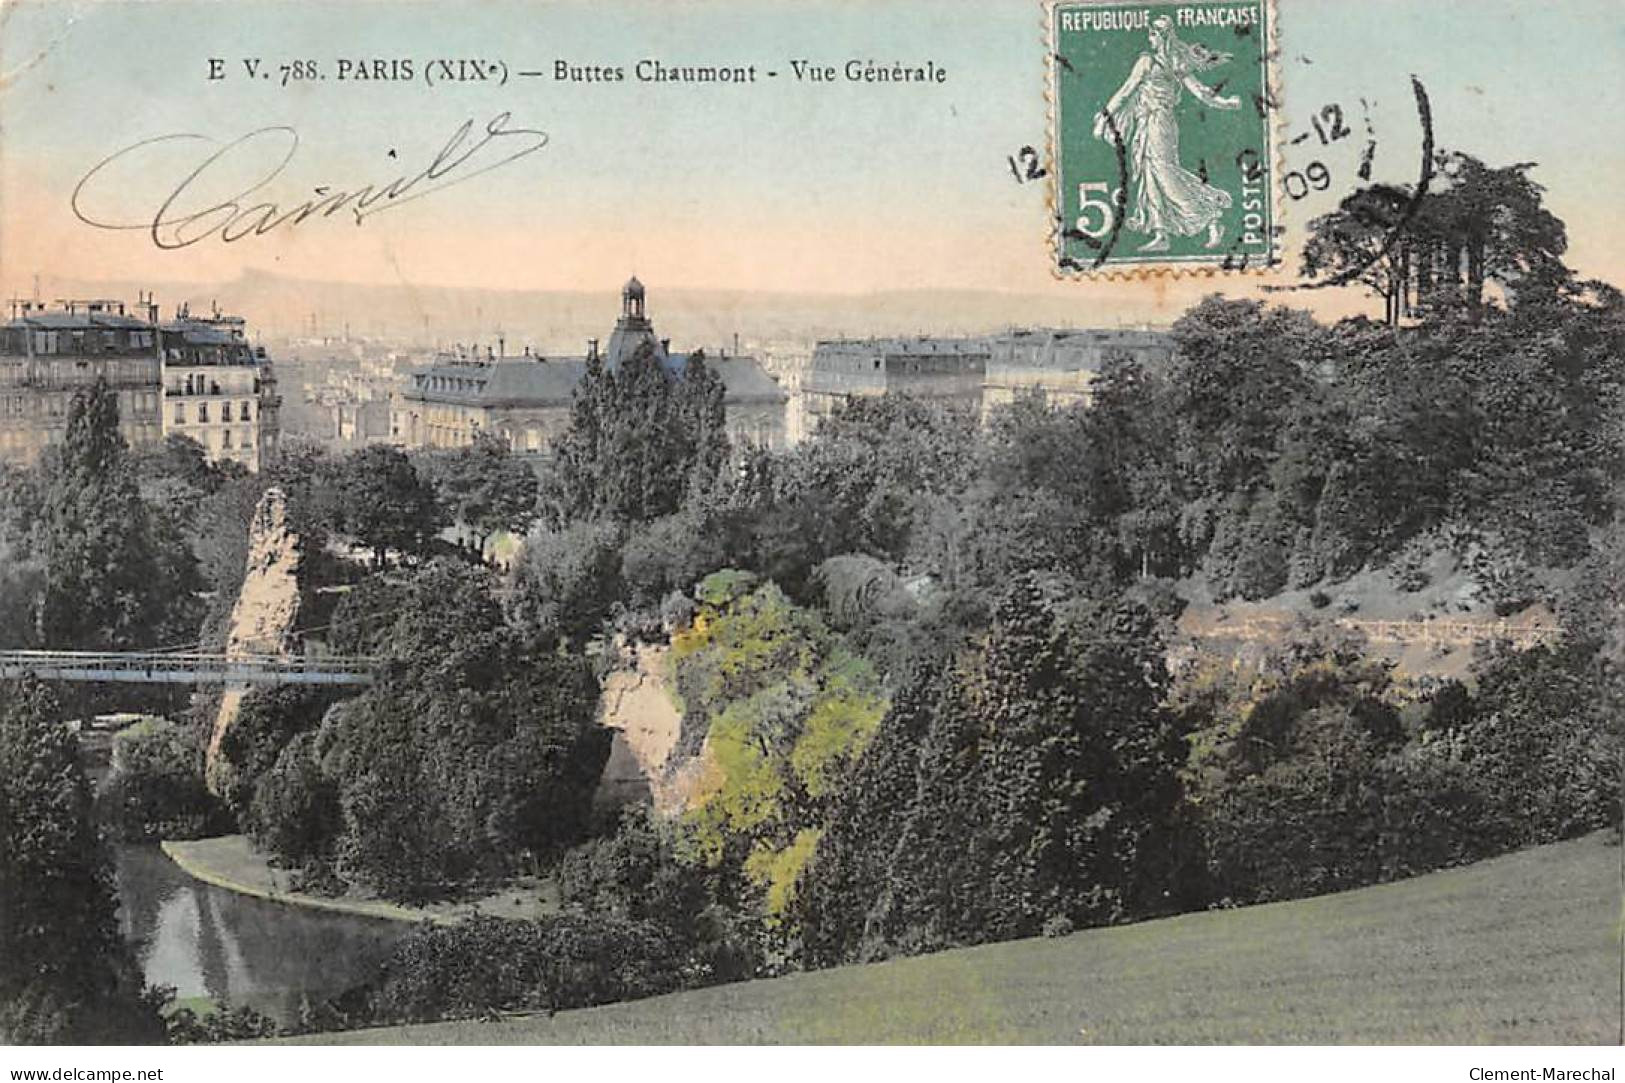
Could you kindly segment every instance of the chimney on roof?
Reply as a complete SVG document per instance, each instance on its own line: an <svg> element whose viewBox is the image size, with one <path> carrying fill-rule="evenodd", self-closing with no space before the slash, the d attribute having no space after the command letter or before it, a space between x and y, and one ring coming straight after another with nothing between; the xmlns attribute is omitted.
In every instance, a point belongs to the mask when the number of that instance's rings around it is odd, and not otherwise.
<svg viewBox="0 0 1625 1083"><path fill-rule="evenodd" d="M596 360L599 355L598 346L599 348L599 340L595 338L588 341L588 360Z"/></svg>
<svg viewBox="0 0 1625 1083"><path fill-rule="evenodd" d="M499 336L497 354L498 357L506 357L505 346L505 338Z"/></svg>

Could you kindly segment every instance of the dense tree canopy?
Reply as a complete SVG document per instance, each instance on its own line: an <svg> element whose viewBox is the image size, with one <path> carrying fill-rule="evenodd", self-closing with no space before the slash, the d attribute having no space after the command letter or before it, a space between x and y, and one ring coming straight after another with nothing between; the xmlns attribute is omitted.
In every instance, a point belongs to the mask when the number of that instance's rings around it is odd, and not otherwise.
<svg viewBox="0 0 1625 1083"><path fill-rule="evenodd" d="M322 714L319 698L287 692L256 702L250 727L229 748L248 766L271 764L249 792L227 793L259 839L300 864L313 864L394 898L414 900L444 896L467 884L510 874L579 840L587 828L591 797L608 752L608 735L595 725L597 684L583 656L515 634L497 601L494 576L479 566L436 560L406 572L400 583L380 588L392 605L346 631L346 643L388 659L383 674L362 694Z"/></svg>
<svg viewBox="0 0 1625 1083"><path fill-rule="evenodd" d="M1458 306L1475 313L1485 305L1485 283L1494 282L1507 296L1520 300L1547 297L1570 277L1561 259L1567 247L1566 227L1543 204L1543 188L1528 177L1534 162L1492 168L1468 153L1440 151L1429 188L1418 197L1410 186L1376 185L1353 192L1334 211L1313 220L1303 254L1303 274L1330 283L1360 282L1384 300L1384 322L1397 327L1402 317Z"/></svg>
<svg viewBox="0 0 1625 1083"><path fill-rule="evenodd" d="M73 397L60 453L44 468L40 517L29 543L44 565L43 589L36 603L36 635L42 647L113 650L186 642L194 633L201 610L194 593L200 585L193 556L168 520L155 517L141 498L126 446L119 432L117 399L103 380Z"/></svg>
<svg viewBox="0 0 1625 1083"><path fill-rule="evenodd" d="M672 664L689 743L704 742L710 762L686 819L687 841L701 861L742 871L771 923L784 922L830 808L879 723L886 704L873 669L846 649L815 614L796 607L773 585L756 586L753 576L724 571L705 579L698 591L700 606L689 625L673 637Z"/></svg>
<svg viewBox="0 0 1625 1083"><path fill-rule="evenodd" d="M681 373L671 374L652 345L643 344L613 372L596 357L589 359L585 375L575 390L569 428L557 444L555 462L544 483L542 506L552 525L559 526L583 519L607 518L638 523L675 512L693 486L708 486L729 455L721 380L707 367L702 353L689 356Z"/></svg>
<svg viewBox="0 0 1625 1083"><path fill-rule="evenodd" d="M919 671L882 723L876 749L837 804L833 825L814 855L804 910L808 952L819 963L1034 934L1042 930L1114 921L1173 906L1182 889L1179 768L1184 748L1160 703L1166 680L1153 621L1142 609L1064 602L1032 576L1012 583L986 635L939 671Z"/></svg>
<svg viewBox="0 0 1625 1083"><path fill-rule="evenodd" d="M376 567L384 565L388 552L423 553L429 541L445 523L445 513L437 501L432 487L420 476L408 457L397 449L375 444L352 454L343 464L344 524L349 533L373 550Z"/></svg>
<svg viewBox="0 0 1625 1083"><path fill-rule="evenodd" d="M143 995L140 974L120 933L111 869L93 820L90 788L81 765L76 737L65 727L60 708L44 685L0 680L0 961L0 1040L17 1044L136 1044L161 1040L163 1028L152 1002Z"/></svg>
<svg viewBox="0 0 1625 1083"><path fill-rule="evenodd" d="M432 452L424 457L424 468L449 519L473 532L477 550L482 550L490 536L500 531L523 535L537 516L537 476L526 463L514 455L505 441L490 432L479 432L471 444L451 451Z"/></svg>

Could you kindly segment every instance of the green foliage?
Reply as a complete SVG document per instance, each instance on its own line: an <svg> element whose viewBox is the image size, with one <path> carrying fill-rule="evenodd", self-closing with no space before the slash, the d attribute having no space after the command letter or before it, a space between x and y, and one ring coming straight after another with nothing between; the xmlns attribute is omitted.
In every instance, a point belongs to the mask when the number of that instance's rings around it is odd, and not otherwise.
<svg viewBox="0 0 1625 1083"><path fill-rule="evenodd" d="M254 690L241 701L236 719L221 740L219 761L221 797L236 816L239 828L262 848L276 854L290 864L314 870L321 876L331 868L334 844L341 826L336 782L324 774L315 733L335 697L330 690L293 685Z"/></svg>
<svg viewBox="0 0 1625 1083"><path fill-rule="evenodd" d="M516 620L539 642L563 641L582 645L598 633L626 591L622 579L621 527L610 521L580 521L554 531L539 525L529 536L514 571L513 609Z"/></svg>
<svg viewBox="0 0 1625 1083"><path fill-rule="evenodd" d="M410 553L424 553L431 538L445 523L445 513L437 501L433 487L421 478L407 456L395 448L375 444L354 453L343 462L340 477L344 502L342 521L346 530L374 551L376 565L383 566L388 550Z"/></svg>
<svg viewBox="0 0 1625 1083"><path fill-rule="evenodd" d="M872 667L849 651L816 614L795 607L773 583L757 586L753 575L728 570L709 577L695 591L701 605L691 624L673 635L671 659L689 741L702 736L709 763L685 822L684 846L707 865L742 873L751 890L761 893L764 914L775 927L785 920L821 823L880 721L886 704Z"/></svg>
<svg viewBox="0 0 1625 1083"><path fill-rule="evenodd" d="M1182 749L1169 717L1158 706L1163 683L1160 647L1150 615L1132 605L1060 604L1031 576L1013 583L984 638L939 671L921 670L900 696L819 845L801 911L811 960L821 963L1035 934L1061 917L1078 927L1115 921L1174 905L1164 894L1182 891L1185 840L1179 821L1181 798L1176 772Z"/></svg>
<svg viewBox="0 0 1625 1083"><path fill-rule="evenodd" d="M91 792L80 762L76 738L64 727L58 706L44 686L33 682L0 682L0 960L0 1039L9 1044L137 1044L158 1041L163 1032L153 1001L143 994L139 971L120 933L111 868L93 822Z"/></svg>
<svg viewBox="0 0 1625 1083"><path fill-rule="evenodd" d="M262 470L264 480L283 489L287 495L289 527L303 539L306 555L321 549L329 537L344 531L348 504L346 462L331 454L318 440L287 435L280 442L275 453Z"/></svg>
<svg viewBox="0 0 1625 1083"><path fill-rule="evenodd" d="M621 574L625 585L627 605L635 610L650 610L676 591L685 594L697 582L727 565L726 540L720 536L720 527L692 503L678 512L629 529L621 550Z"/></svg>
<svg viewBox="0 0 1625 1083"><path fill-rule="evenodd" d="M35 606L43 592L46 570L42 560L27 553L20 543L0 537L0 649L29 649L38 646L38 629Z"/></svg>
<svg viewBox="0 0 1625 1083"><path fill-rule="evenodd" d="M614 372L594 357L574 394L570 426L558 442L556 458L542 488L542 507L552 526L561 527L580 520L606 518L626 522L643 522L676 512L689 490L709 484L729 455L721 379L709 370L701 353L691 356L680 374L669 373L657 352L645 343Z"/></svg>
<svg viewBox="0 0 1625 1083"><path fill-rule="evenodd" d="M220 740L216 786L221 797L245 831L253 837L256 829L249 812L256 786L275 765L283 750L297 734L315 730L335 697L331 691L314 686L282 685L252 689L240 701L236 718Z"/></svg>
<svg viewBox="0 0 1625 1083"><path fill-rule="evenodd" d="M605 914L589 915L567 913L526 923L479 916L450 927L424 925L401 943L383 967L381 980L370 998L370 1015L374 1024L419 1022L486 1016L498 1010L562 1010L662 994L690 985L683 952L656 925Z"/></svg>
<svg viewBox="0 0 1625 1083"><path fill-rule="evenodd" d="M286 688L248 696L221 749L231 768L224 794L246 832L259 844L326 883L338 876L397 899L415 902L454 894L465 886L502 877L563 852L587 831L591 798L608 752L608 735L595 725L597 686L584 656L514 630L496 598L497 581L490 571L458 561L435 561L352 590L335 618L334 644L386 658L385 671L361 696L335 704L331 694Z"/></svg>
<svg viewBox="0 0 1625 1083"><path fill-rule="evenodd" d="M220 1044L230 1042L246 1042L275 1037L281 1032L275 1020L248 1006L227 1004L217 1009L200 1014L189 1007L180 1007L169 1013L165 1019L167 1043L175 1045Z"/></svg>
<svg viewBox="0 0 1625 1083"><path fill-rule="evenodd" d="M1548 297L1571 276L1561 259L1568 245L1564 224L1543 207L1542 188L1527 176L1536 163L1524 162L1496 169L1462 152L1440 151L1432 183L1419 201L1409 186L1376 185L1353 192L1335 210L1312 221L1302 260L1305 277L1358 282L1384 299L1384 322L1396 326L1404 315L1447 311L1457 305L1475 313L1485 304L1485 284L1492 281L1523 304Z"/></svg>
<svg viewBox="0 0 1625 1083"><path fill-rule="evenodd" d="M606 915L617 919L657 926L670 942L689 954L684 969L691 983L737 980L754 976L762 961L748 922L722 894L725 883L705 867L682 860L681 826L658 817L651 810L627 811L613 836L590 841L567 854L554 873L564 908L585 915Z"/></svg>
<svg viewBox="0 0 1625 1083"><path fill-rule="evenodd" d="M280 751L268 770L256 779L250 804L242 818L243 830L261 847L279 855L290 863L314 870L320 879L331 866L333 844L343 826L338 783L323 773L315 732L298 732Z"/></svg>
<svg viewBox="0 0 1625 1083"><path fill-rule="evenodd" d="M40 519L29 544L44 566L44 581L35 608L39 644L60 649L121 650L189 640L202 613L195 597L199 582L194 559L168 518L153 516L141 498L123 439L119 434L117 398L102 379L76 394L70 404L66 434L59 453L46 470Z"/></svg>
<svg viewBox="0 0 1625 1083"><path fill-rule="evenodd" d="M1482 667L1476 695L1452 682L1434 692L1419 733L1408 733L1401 725L1387 665L1364 659L1361 644L1312 637L1290 645L1255 671L1201 672L1185 679L1176 698L1193 729L1189 769L1192 798L1202 822L1215 896L1238 904L1292 898L1389 880L1523 846L1568 838L1617 821L1620 739L1596 696L1596 661L1586 650L1539 648L1495 656Z"/></svg>
<svg viewBox="0 0 1625 1083"><path fill-rule="evenodd" d="M719 609L729 605L755 590L761 581L759 576L751 572L734 569L725 569L707 577L695 587L695 599L704 605Z"/></svg>
<svg viewBox="0 0 1625 1083"><path fill-rule="evenodd" d="M1622 462L1620 429L1604 420L1625 379L1625 327L1617 299L1603 292L1566 289L1467 321L1442 314L1402 332L1357 320L1322 329L1300 314L1212 298L1188 312L1174 327L1179 350L1167 388L1132 402L1128 421L1144 426L1160 417L1175 434L1176 474L1162 474L1154 455L1103 488L1106 494L1131 492L1131 510L1115 512L1120 526L1142 523L1141 501L1154 522L1170 521L1168 493L1178 502L1178 548L1201 563L1216 596L1266 597L1283 588L1340 579L1399 554L1410 540L1430 531L1476 542L1456 549L1463 561L1481 552L1474 571L1503 610L1533 599L1534 583L1519 583L1520 565L1570 566L1586 554L1588 531L1610 517L1609 478Z"/></svg>
<svg viewBox="0 0 1625 1083"><path fill-rule="evenodd" d="M486 539L500 530L522 535L536 518L538 480L528 465L513 454L507 443L492 433L480 431L469 445L451 451L431 452L424 457L425 471L441 504L452 521L474 530L481 550Z"/></svg>
<svg viewBox="0 0 1625 1083"><path fill-rule="evenodd" d="M198 637L206 650L223 648L227 637L227 626L246 574L252 521L256 508L268 487L263 476L224 478L213 491L202 497L191 524L188 535L191 548L197 558L201 575L211 594Z"/></svg>
<svg viewBox="0 0 1625 1083"><path fill-rule="evenodd" d="M964 409L890 394L881 398L854 398L822 421L813 436L774 462L762 478L770 495L752 527L754 557L751 566L798 598L808 596L813 570L826 559L846 553L863 553L891 562L904 559L933 500L957 493L971 477L977 443L975 415Z"/></svg>
<svg viewBox="0 0 1625 1083"><path fill-rule="evenodd" d="M1555 841L1619 821L1621 734L1617 718L1611 717L1599 657L1585 648L1538 646L1527 650L1493 655L1482 664L1471 721L1451 728L1441 738L1472 773L1475 782L1494 802L1496 811L1520 846Z"/></svg>
<svg viewBox="0 0 1625 1083"><path fill-rule="evenodd" d="M480 567L434 560L406 578L395 613L376 640L389 659L385 673L365 693L328 713L311 749L341 809L340 830L332 841L279 828L272 838L296 838L301 854L332 848L340 874L393 898L415 901L444 895L469 882L502 876L579 841L587 827L590 800L608 752L608 735L595 725L597 686L585 658L515 635L495 598L495 578ZM294 808L309 808L324 823L332 804L328 792L310 772L304 743L295 742L281 753L270 781Z"/></svg>
<svg viewBox="0 0 1625 1083"><path fill-rule="evenodd" d="M164 719L149 719L118 733L113 742L112 769L97 798L98 812L121 840L199 839L221 825L223 810L204 785L201 753L193 727Z"/></svg>

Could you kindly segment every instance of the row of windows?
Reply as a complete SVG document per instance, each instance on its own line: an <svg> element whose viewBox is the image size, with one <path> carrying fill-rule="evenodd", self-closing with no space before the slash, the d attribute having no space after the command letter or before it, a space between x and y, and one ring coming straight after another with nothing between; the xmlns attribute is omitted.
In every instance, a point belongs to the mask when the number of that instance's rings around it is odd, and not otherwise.
<svg viewBox="0 0 1625 1083"><path fill-rule="evenodd" d="M59 393L39 396L16 394L0 395L0 417L13 417L36 416L42 413L49 417L65 416L72 396ZM124 392L119 395L121 410L125 415L139 415L156 413L157 407L157 395L153 392ZM43 412L39 407L38 403L43 403Z"/></svg>
<svg viewBox="0 0 1625 1083"><path fill-rule="evenodd" d="M252 370L226 373L226 382L223 387L219 379L198 374L188 374L183 381L177 378L166 390L166 394L173 397L184 396L213 396L241 394L250 391L259 392L261 384L259 378L252 375Z"/></svg>
<svg viewBox="0 0 1625 1083"><path fill-rule="evenodd" d="M238 404L236 421L252 421L251 402L243 401ZM211 422L209 402L197 403L196 414L198 423L207 423ZM178 403L174 406L173 419L175 425L185 425L187 421L185 404ZM226 401L221 406L219 421L228 423L234 421L231 401Z"/></svg>
<svg viewBox="0 0 1625 1083"><path fill-rule="evenodd" d="M79 353L101 350L108 351L119 348L121 332L114 330L74 330L70 331L36 330L33 334L33 350L34 354ZM122 345L135 349L150 349L154 346L153 331L131 331L124 333L125 341Z"/></svg>
<svg viewBox="0 0 1625 1083"><path fill-rule="evenodd" d="M41 427L25 425L17 428L0 427L0 448L26 448L39 445L61 443L66 431L64 426ZM133 445L156 443L158 435L145 426L123 425L120 430L127 442Z"/></svg>

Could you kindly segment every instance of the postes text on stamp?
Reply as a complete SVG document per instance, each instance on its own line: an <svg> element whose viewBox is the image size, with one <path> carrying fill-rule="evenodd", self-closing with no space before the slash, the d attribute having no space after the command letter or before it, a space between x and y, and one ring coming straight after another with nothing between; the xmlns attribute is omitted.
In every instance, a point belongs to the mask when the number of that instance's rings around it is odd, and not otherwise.
<svg viewBox="0 0 1625 1083"><path fill-rule="evenodd" d="M1269 76L1274 13L1271 0L1098 2L1094 0L1055 0L1048 9L1054 247L1057 272L1063 275L1151 270L1240 271L1273 264L1276 228L1273 143L1274 103Z"/></svg>

